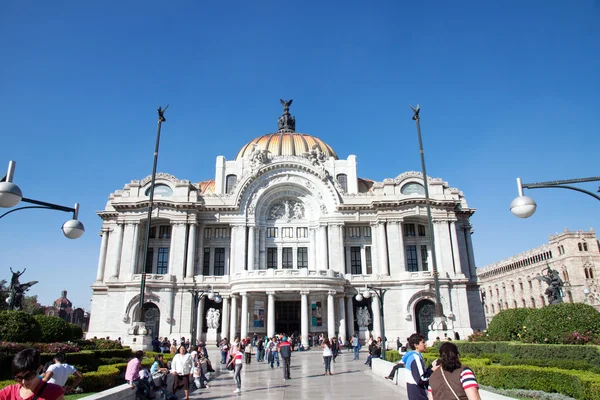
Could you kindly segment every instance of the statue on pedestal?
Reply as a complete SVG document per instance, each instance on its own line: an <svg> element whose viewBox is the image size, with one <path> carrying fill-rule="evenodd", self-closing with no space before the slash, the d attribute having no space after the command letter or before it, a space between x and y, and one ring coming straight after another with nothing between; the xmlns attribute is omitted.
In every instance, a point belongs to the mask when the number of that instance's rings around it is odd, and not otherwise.
<svg viewBox="0 0 600 400"><path fill-rule="evenodd" d="M20 271L14 272L11 267L10 269L13 275L12 274L11 282L9 288L10 293L8 299L6 300L9 305L9 310L23 310L23 305L24 295L26 291L28 291L31 286L35 285L39 281L32 281L27 283L21 284L19 281L19 277L24 273L26 269L21 272Z"/></svg>
<svg viewBox="0 0 600 400"><path fill-rule="evenodd" d="M368 327L369 323L370 323L371 319L369 312L366 306L362 307L358 307L356 312L356 316L357 322L359 327Z"/></svg>
<svg viewBox="0 0 600 400"><path fill-rule="evenodd" d="M207 312L206 320L207 322L207 328L210 329L218 329L219 326L220 312L218 309L210 308Z"/></svg>
<svg viewBox="0 0 600 400"><path fill-rule="evenodd" d="M543 269L542 272L543 274L545 270L545 274L541 276L537 276L533 279L538 279L547 283L548 286L545 291L545 295L547 296L548 304L558 304L563 302L564 293L563 290L563 282L559 275L558 271L553 269L548 265L547 268Z"/></svg>

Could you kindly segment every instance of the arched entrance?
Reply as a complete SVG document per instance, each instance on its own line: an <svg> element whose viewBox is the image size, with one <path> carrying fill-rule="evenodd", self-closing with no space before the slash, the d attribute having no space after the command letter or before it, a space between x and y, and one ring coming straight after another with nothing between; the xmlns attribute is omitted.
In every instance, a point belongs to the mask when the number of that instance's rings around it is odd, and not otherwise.
<svg viewBox="0 0 600 400"><path fill-rule="evenodd" d="M426 339L429 331L429 327L434 321L435 307L434 303L430 300L422 300L417 303L415 309L416 321L416 325L417 333L424 335Z"/></svg>
<svg viewBox="0 0 600 400"><path fill-rule="evenodd" d="M159 336L160 312L158 307L153 303L145 303L142 310L144 317L145 325L148 330L148 334L153 338Z"/></svg>

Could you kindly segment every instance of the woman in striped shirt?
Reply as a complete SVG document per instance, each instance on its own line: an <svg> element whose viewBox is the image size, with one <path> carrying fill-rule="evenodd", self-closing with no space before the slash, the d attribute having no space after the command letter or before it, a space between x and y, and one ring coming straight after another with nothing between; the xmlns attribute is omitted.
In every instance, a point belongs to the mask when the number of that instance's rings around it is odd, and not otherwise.
<svg viewBox="0 0 600 400"><path fill-rule="evenodd" d="M237 346L235 351L232 355L231 359L227 366L234 364L235 368L234 380L236 383L236 389L234 393L241 393L241 370L243 365L243 361L244 355L240 350L240 346Z"/></svg>
<svg viewBox="0 0 600 400"><path fill-rule="evenodd" d="M480 400L479 387L472 370L464 366L460 362L458 348L454 343L446 342L439 347L440 357L437 361L441 366L430 376L428 394L429 400Z"/></svg>

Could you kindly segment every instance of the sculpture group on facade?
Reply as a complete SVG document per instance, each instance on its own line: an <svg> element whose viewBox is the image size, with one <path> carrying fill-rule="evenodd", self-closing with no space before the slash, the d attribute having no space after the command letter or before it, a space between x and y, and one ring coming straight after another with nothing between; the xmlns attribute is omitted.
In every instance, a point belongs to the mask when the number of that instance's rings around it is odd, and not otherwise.
<svg viewBox="0 0 600 400"><path fill-rule="evenodd" d="M261 149L257 143L253 143L252 150L248 156L251 163L252 168L256 170L266 163L268 163L269 159L268 155L269 151L265 149Z"/></svg>
<svg viewBox="0 0 600 400"><path fill-rule="evenodd" d="M563 288L564 285L562 280L559 275L558 271L553 269L549 266L542 270L543 275L534 277L534 279L538 279L547 283L548 286L545 291L545 295L547 296L548 304L558 304L563 302L564 293Z"/></svg>
<svg viewBox="0 0 600 400"><path fill-rule="evenodd" d="M280 219L284 219L288 221L295 219L303 219L305 214L304 207L301 202L296 201L292 200L284 200L275 203L271 208L269 214L269 219L276 220Z"/></svg>
<svg viewBox="0 0 600 400"><path fill-rule="evenodd" d="M359 327L368 327L369 324L371 320L370 314L367 307L363 306L364 307L358 307L356 311L356 316L357 322Z"/></svg>
<svg viewBox="0 0 600 400"><path fill-rule="evenodd" d="M218 329L219 325L220 316L220 312L219 310L214 308L210 308L207 312L206 318L207 324L207 328L210 329Z"/></svg>
<svg viewBox="0 0 600 400"><path fill-rule="evenodd" d="M39 281L31 281L27 283L21 284L19 278L26 270L14 272L11 267L10 269L12 276L9 288L9 296L6 301L9 305L9 310L23 310L23 301L25 296L25 292L28 291L31 286L35 285Z"/></svg>

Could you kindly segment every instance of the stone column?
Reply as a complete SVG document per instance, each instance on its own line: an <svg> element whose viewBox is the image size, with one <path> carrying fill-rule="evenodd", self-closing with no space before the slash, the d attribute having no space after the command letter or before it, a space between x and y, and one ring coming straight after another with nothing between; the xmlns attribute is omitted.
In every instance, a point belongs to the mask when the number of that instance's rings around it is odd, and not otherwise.
<svg viewBox="0 0 600 400"><path fill-rule="evenodd" d="M327 227L324 225L318 227L318 248L319 252L317 262L317 269L324 270L328 269L327 250Z"/></svg>
<svg viewBox="0 0 600 400"><path fill-rule="evenodd" d="M132 223L134 227L133 238L133 246L132 250L131 269L129 276L129 280L133 280L133 275L137 273L138 269L137 270L137 265L139 261L139 252L140 248L139 233L139 222ZM141 267L140 270L141 272Z"/></svg>
<svg viewBox="0 0 600 400"><path fill-rule="evenodd" d="M101 282L103 281L105 269L107 252L107 248L109 233L109 229L103 228L101 232L101 246L99 258L97 274L96 281Z"/></svg>
<svg viewBox="0 0 600 400"><path fill-rule="evenodd" d="M236 241L234 250L237 253L235 258L236 266L236 272L243 272L246 268L247 254L246 247L247 227L244 225L239 225L238 228L238 232L236 235Z"/></svg>
<svg viewBox="0 0 600 400"><path fill-rule="evenodd" d="M304 347L307 348L309 344L308 336L309 334L309 322L308 297L309 291L300 291L301 299L301 340Z"/></svg>
<svg viewBox="0 0 600 400"><path fill-rule="evenodd" d="M443 236L440 231L443 225L445 221L433 220L434 236L435 243L436 259L438 272L440 277L443 277L445 272L447 272L445 265L444 253L442 249L442 244ZM429 257L428 262L428 268L431 272L433 270L433 266L431 257ZM416 250L420 253L420 248Z"/></svg>
<svg viewBox="0 0 600 400"><path fill-rule="evenodd" d="M267 292L268 299L267 332L268 337L273 337L275 334L275 292Z"/></svg>
<svg viewBox="0 0 600 400"><path fill-rule="evenodd" d="M229 296L222 296L222 318L221 333L221 337L220 339L227 337L228 337L229 333L230 313L229 300Z"/></svg>
<svg viewBox="0 0 600 400"><path fill-rule="evenodd" d="M198 240L198 262L196 265L198 265L198 271L194 271L194 275L203 275L204 273L203 269L204 261L204 227L202 226L198 226L197 232Z"/></svg>
<svg viewBox="0 0 600 400"><path fill-rule="evenodd" d="M309 228L309 237L308 260L308 270L316 270L317 260L317 256L316 233L316 228Z"/></svg>
<svg viewBox="0 0 600 400"><path fill-rule="evenodd" d="M199 302L199 304L197 312L197 324L196 329L197 327L196 335L197 343L202 340L201 339L204 325L204 315L205 299L206 298L202 297Z"/></svg>
<svg viewBox="0 0 600 400"><path fill-rule="evenodd" d="M350 296L346 296L346 309L348 332L347 331L348 338L354 336L354 324L353 303L353 296L349 295Z"/></svg>
<svg viewBox="0 0 600 400"><path fill-rule="evenodd" d="M266 228L263 227L259 229L259 262L258 269L262 270L266 269Z"/></svg>
<svg viewBox="0 0 600 400"><path fill-rule="evenodd" d="M241 322L241 338L246 338L248 335L248 296L246 292L241 292L242 299Z"/></svg>
<svg viewBox="0 0 600 400"><path fill-rule="evenodd" d="M256 269L255 266L255 249L256 243L255 232L256 228L253 226L249 226L248 229L249 229L248 234L248 257L247 268L248 270L252 270Z"/></svg>
<svg viewBox="0 0 600 400"><path fill-rule="evenodd" d="M379 269L379 274L384 275L389 275L389 269L388 252L386 232L385 222L380 222L378 225L378 233L379 255L380 262Z"/></svg>
<svg viewBox="0 0 600 400"><path fill-rule="evenodd" d="M230 331L230 340L234 340L237 334L237 296L233 295L231 296L231 300Z"/></svg>
<svg viewBox="0 0 600 400"><path fill-rule="evenodd" d="M390 273L394 275L405 270L405 265L404 258L403 249L401 245L401 241L400 221L394 220L396 221L388 221L387 226L387 231L389 250L389 259Z"/></svg>
<svg viewBox="0 0 600 400"><path fill-rule="evenodd" d="M381 268L380 266L379 245L378 243L379 239L378 222L374 222L370 224L371 228L371 233L372 243L371 247L372 267L372 275L374 276L378 274Z"/></svg>
<svg viewBox="0 0 600 400"><path fill-rule="evenodd" d="M374 294L371 295L372 300L371 303L371 307L373 315L373 334L374 338L381 337L381 321L380 302L378 297Z"/></svg>
<svg viewBox="0 0 600 400"><path fill-rule="evenodd" d="M196 239L197 223L190 223L189 230L188 238L187 259L186 271L185 278L192 278L194 275L194 270L196 254Z"/></svg>
<svg viewBox="0 0 600 400"><path fill-rule="evenodd" d="M230 235L229 258L229 270L226 275L234 276L236 270L236 254L234 246L235 246L237 233L237 226L231 226L230 230L231 234ZM233 297L232 299L232 305L233 303Z"/></svg>
<svg viewBox="0 0 600 400"><path fill-rule="evenodd" d="M116 239L117 237L116 244L116 250L111 268L110 275L110 279L118 279L120 265L122 249L123 239L123 224L117 224L115 231Z"/></svg>
<svg viewBox="0 0 600 400"><path fill-rule="evenodd" d="M327 321L328 333L328 337L331 338L335 336L335 297L336 291L328 291L327 304L327 310L328 314Z"/></svg>
<svg viewBox="0 0 600 400"><path fill-rule="evenodd" d="M343 246L341 241L340 243L340 235L342 224L330 224L328 228L329 232L328 237L329 241L328 246L329 264L329 268L337 272L344 272L344 268L342 266L344 258L343 251Z"/></svg>
<svg viewBox="0 0 600 400"><path fill-rule="evenodd" d="M471 237L471 226L467 225L464 232L466 240L467 249L468 253L469 269L470 274L469 278L475 277L476 275L476 266L474 257L473 248Z"/></svg>
<svg viewBox="0 0 600 400"><path fill-rule="evenodd" d="M403 226L403 222L398 225L398 245L399 253L400 257L398 261L398 267L395 269L399 272L404 272L407 270L406 265L405 249L404 240Z"/></svg>
<svg viewBox="0 0 600 400"><path fill-rule="evenodd" d="M345 298L346 297L342 296L338 298L339 322L338 336L342 339L343 343L344 343L347 338L346 329L346 321L345 302Z"/></svg>
<svg viewBox="0 0 600 400"><path fill-rule="evenodd" d="M449 221L449 231L452 250L453 264L453 269L454 273L462 273L462 268L460 256L460 252L458 244L457 236L456 223L455 221Z"/></svg>

